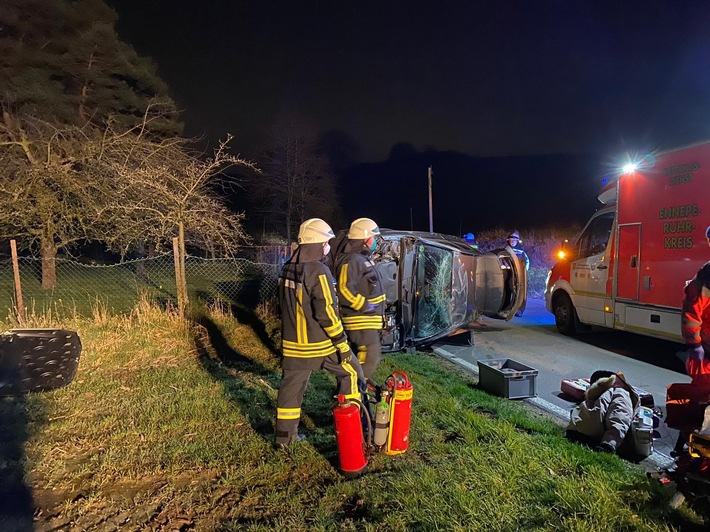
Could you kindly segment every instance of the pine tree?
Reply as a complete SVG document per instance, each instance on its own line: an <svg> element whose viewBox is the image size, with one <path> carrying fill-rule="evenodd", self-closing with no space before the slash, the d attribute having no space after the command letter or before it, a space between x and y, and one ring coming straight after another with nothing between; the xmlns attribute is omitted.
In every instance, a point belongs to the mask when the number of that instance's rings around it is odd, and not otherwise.
<svg viewBox="0 0 710 532"><path fill-rule="evenodd" d="M111 190L113 177L108 166L101 166L102 136L107 131L120 135L125 132L147 141L174 138L182 129L175 106L151 61L138 56L131 46L119 40L114 28L116 14L100 0L2 0L0 11L0 102L2 109L0 120L0 209L12 214L0 219L0 233L11 238L16 236L24 246L41 252L43 268L43 287L52 288L56 285L55 260L58 251L96 237L96 228L105 209L99 202L121 201L104 193Z"/></svg>
<svg viewBox="0 0 710 532"><path fill-rule="evenodd" d="M148 59L138 56L133 48L119 39L114 27L117 17L114 11L100 0L3 0L3 8L0 12L0 94L4 109L14 115L26 115L53 123L79 125L102 125L109 117L120 127L127 129L141 123L145 111L156 112L150 124L151 130L160 135L173 136L181 131L175 105L169 97L166 84L158 77L155 65Z"/></svg>

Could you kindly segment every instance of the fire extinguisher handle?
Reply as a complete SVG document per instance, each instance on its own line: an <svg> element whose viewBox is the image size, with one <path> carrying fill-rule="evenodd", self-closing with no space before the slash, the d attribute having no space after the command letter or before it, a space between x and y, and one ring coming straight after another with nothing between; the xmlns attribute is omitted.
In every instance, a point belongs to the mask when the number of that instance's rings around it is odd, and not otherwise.
<svg viewBox="0 0 710 532"><path fill-rule="evenodd" d="M396 381L396 376L399 376L403 378L405 383L405 387L406 386L410 385L408 377L405 373L398 371L394 371L392 374L393 378L394 376Z"/></svg>

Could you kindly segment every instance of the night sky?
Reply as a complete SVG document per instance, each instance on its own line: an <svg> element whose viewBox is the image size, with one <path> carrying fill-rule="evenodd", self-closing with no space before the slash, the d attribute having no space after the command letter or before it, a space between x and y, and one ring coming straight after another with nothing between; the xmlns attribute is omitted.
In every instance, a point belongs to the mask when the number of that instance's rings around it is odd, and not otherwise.
<svg viewBox="0 0 710 532"><path fill-rule="evenodd" d="M480 159L496 157L510 165L510 156L579 155L586 162L591 153L611 168L622 155L678 146L710 138L710 2L652 1L457 1L251 1L115 0L108 2L119 14L118 33L141 53L152 57L184 113L187 134L214 141L229 132L235 134L235 149L248 157L259 152L277 120L296 114L322 132L333 130L347 134L358 147L359 163L385 162L394 143L409 143L422 152L455 152ZM562 172L535 188L554 187L581 172ZM582 179L603 175L603 168L596 167ZM459 216L446 227L451 232L461 224ZM515 179L524 179L525 169L515 168ZM466 178L450 175L450 187Z"/></svg>

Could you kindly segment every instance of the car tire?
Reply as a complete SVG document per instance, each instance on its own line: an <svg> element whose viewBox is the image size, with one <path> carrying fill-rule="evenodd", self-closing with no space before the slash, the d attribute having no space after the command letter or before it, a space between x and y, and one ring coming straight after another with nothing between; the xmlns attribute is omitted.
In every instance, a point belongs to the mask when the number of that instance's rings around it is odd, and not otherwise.
<svg viewBox="0 0 710 532"><path fill-rule="evenodd" d="M575 309L570 298L566 293L563 293L554 299L553 309L555 318L555 323L559 331L563 334L568 335L572 335L576 333L578 320Z"/></svg>

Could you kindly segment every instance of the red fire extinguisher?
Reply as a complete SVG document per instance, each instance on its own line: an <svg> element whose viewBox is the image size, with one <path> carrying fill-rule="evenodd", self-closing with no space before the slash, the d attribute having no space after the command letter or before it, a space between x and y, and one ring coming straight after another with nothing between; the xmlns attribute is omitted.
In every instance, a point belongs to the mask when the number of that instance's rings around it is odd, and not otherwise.
<svg viewBox="0 0 710 532"><path fill-rule="evenodd" d="M338 395L336 404L333 410L335 428L340 468L346 478L355 478L366 472L368 464L368 448L364 440L360 412L360 408L365 408L358 400L346 399L344 395ZM370 425L370 420L366 413L365 417Z"/></svg>
<svg viewBox="0 0 710 532"><path fill-rule="evenodd" d="M391 455L401 454L407 450L409 442L409 438L413 390L413 386L404 372L394 372L386 381L386 385L390 390L390 422L389 433L387 443L386 454Z"/></svg>

